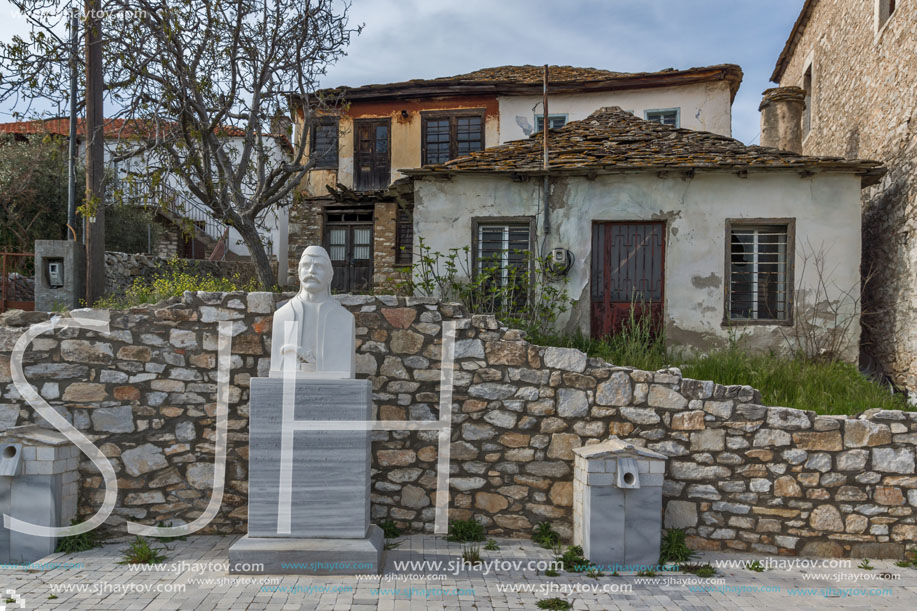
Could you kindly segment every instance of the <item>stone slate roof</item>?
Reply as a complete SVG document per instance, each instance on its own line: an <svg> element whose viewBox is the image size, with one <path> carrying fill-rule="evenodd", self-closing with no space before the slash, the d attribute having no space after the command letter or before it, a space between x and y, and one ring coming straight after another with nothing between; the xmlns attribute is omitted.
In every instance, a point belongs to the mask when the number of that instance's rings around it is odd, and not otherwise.
<svg viewBox="0 0 917 611"><path fill-rule="evenodd" d="M598 110L584 120L571 122L562 127L549 130L549 169L551 173L595 174L605 172L642 170L661 171L670 169L685 170L750 170L793 169L801 171L830 170L848 172L864 176L864 185L872 184L885 173L880 162L829 157L805 156L768 147L748 146L735 139L712 133L672 127L641 119L617 107L606 107ZM543 133L538 132L527 139L508 142L445 163L401 171L405 174L415 176L461 173L543 173Z"/></svg>
<svg viewBox="0 0 917 611"><path fill-rule="evenodd" d="M522 65L492 67L458 75L426 79L416 79L400 82L328 89L317 92L324 96L340 95L349 100L364 100L397 98L438 97L454 95L523 95L540 94L542 90L543 66ZM733 99L743 78L742 68L732 63L678 70L671 68L655 72L629 73L592 68L565 66L549 66L549 89L551 93L574 93L678 86L703 82L724 81L728 83Z"/></svg>

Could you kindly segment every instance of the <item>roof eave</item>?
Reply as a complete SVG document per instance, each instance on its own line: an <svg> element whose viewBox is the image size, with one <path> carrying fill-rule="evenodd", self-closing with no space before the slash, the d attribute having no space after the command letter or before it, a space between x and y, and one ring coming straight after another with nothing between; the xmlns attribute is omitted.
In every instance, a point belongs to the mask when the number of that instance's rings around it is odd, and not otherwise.
<svg viewBox="0 0 917 611"><path fill-rule="evenodd" d="M818 0L806 0L786 42L779 56L773 72L770 78L771 82L779 84L788 63L790 55L795 51L795 48L802 36Z"/></svg>

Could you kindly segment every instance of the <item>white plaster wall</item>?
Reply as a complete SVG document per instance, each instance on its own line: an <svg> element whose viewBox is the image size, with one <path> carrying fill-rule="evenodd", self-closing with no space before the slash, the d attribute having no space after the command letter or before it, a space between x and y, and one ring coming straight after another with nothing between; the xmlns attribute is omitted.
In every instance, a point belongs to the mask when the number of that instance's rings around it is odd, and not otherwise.
<svg viewBox="0 0 917 611"><path fill-rule="evenodd" d="M703 348L724 344L730 338L730 328L722 325L724 311L725 223L727 218L796 218L795 287L805 264L808 268L796 299L808 304L817 278L812 272L812 252L822 252L827 256L831 299L839 301L844 289L858 295L860 256L860 182L858 176L819 174L808 178L789 172L750 173L746 179L730 173L700 173L691 179L679 177L659 178L655 174L605 175L592 180L577 177L555 180L552 196L552 233L541 252L560 245L573 251L577 261L568 276L568 294L577 300L572 310L561 317L558 325L567 331L589 332L589 271L591 252L591 225L593 220L663 220L667 222L665 289L666 336L673 344ZM443 252L471 244L472 218L491 216L536 216L538 229L537 246L542 248L542 216L539 209L540 181L514 182L507 176L480 177L461 175L448 180L423 179L415 182L415 236L423 237L428 247ZM792 329L773 325L734 327L751 348L785 347L784 334ZM856 360L860 324L854 322L848 332L848 349L844 358Z"/></svg>
<svg viewBox="0 0 917 611"><path fill-rule="evenodd" d="M722 81L673 87L602 92L568 95L549 95L549 114L567 114L567 121L583 120L600 107L618 106L627 111L633 111L636 116L644 118L644 110L680 108L680 127L731 136L731 98L728 84ZM535 114L542 114L542 96L502 96L498 98L500 110L500 143L525 138L532 134L535 124Z"/></svg>

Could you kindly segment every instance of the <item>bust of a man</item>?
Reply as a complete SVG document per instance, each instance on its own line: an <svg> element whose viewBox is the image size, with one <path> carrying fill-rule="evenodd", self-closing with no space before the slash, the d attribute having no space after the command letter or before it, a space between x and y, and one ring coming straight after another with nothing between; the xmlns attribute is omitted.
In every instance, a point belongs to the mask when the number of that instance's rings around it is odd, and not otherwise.
<svg viewBox="0 0 917 611"><path fill-rule="evenodd" d="M298 377L341 378L354 378L355 364L355 325L353 315L331 296L330 289L333 272L331 260L324 248L313 245L304 250L297 269L301 287L299 293L276 311L273 320L270 377L281 377L292 374Z"/></svg>

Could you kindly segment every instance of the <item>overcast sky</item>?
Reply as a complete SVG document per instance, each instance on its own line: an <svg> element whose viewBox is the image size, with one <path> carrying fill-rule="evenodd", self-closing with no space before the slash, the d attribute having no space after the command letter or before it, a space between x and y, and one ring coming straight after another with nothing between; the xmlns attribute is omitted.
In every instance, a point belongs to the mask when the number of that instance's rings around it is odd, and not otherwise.
<svg viewBox="0 0 917 611"><path fill-rule="evenodd" d="M733 107L733 136L747 143L758 143L760 93L773 85L767 81L804 0L545 0L354 0L351 9L352 23L366 24L361 36L354 37L347 56L330 69L322 86L357 85L453 75L487 67L514 64L550 64L600 68L616 71L654 71L670 67L679 69L724 63L740 64L745 75ZM0 0L0 38L6 40L23 30L23 20L13 16L6 0ZM9 104L0 107L0 120L9 122Z"/></svg>

